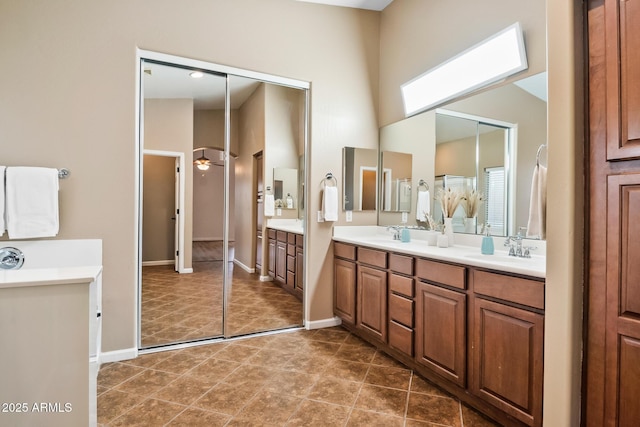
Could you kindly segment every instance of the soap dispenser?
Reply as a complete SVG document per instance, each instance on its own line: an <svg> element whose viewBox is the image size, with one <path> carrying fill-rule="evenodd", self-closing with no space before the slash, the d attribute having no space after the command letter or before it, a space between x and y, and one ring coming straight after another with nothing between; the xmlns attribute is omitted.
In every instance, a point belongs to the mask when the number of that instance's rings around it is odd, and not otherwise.
<svg viewBox="0 0 640 427"><path fill-rule="evenodd" d="M494 244L493 239L490 233L490 224L485 224L485 228L481 246L481 253L485 255L494 255Z"/></svg>
<svg viewBox="0 0 640 427"><path fill-rule="evenodd" d="M290 194L291 193L287 193L286 202L286 204L288 209L292 209L293 207L293 199Z"/></svg>

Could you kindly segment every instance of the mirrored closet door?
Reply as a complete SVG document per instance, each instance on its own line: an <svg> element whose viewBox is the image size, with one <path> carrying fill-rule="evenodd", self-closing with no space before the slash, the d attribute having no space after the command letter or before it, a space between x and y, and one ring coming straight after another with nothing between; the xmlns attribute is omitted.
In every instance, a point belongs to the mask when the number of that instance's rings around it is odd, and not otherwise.
<svg viewBox="0 0 640 427"><path fill-rule="evenodd" d="M302 292L296 293L270 269L278 254L270 249L276 246L279 224L302 219L302 197L306 132L306 89L217 69L149 59L141 59L140 143L140 193L139 348L143 349L211 339L220 339L299 326L303 324ZM270 215L264 216L264 200L277 186L281 191L284 184L292 202ZM300 259L296 260L295 235L290 260L289 273L295 275L296 264L301 284L304 270L304 236L300 234L298 252ZM280 175L293 169L294 182Z"/></svg>

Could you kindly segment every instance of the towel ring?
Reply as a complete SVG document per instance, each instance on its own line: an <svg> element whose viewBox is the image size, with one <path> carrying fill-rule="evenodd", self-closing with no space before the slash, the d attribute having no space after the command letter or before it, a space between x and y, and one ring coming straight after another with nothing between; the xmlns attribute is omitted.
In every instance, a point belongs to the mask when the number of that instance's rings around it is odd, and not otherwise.
<svg viewBox="0 0 640 427"><path fill-rule="evenodd" d="M333 182L336 187L337 187L338 183L337 184L337 179L333 176L331 172L328 172L322 182L325 186L327 185L327 181L332 182Z"/></svg>
<svg viewBox="0 0 640 427"><path fill-rule="evenodd" d="M424 189L424 191L429 191L429 186L427 182L420 178L418 186L418 191L421 191L421 189Z"/></svg>
<svg viewBox="0 0 640 427"><path fill-rule="evenodd" d="M69 169L63 168L62 168L58 170L58 178L61 179L65 179L69 177L71 173Z"/></svg>

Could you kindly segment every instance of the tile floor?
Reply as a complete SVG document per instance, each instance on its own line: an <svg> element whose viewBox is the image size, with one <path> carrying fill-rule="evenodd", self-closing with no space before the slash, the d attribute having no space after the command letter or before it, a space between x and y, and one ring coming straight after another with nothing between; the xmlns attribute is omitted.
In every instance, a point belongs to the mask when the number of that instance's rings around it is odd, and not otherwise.
<svg viewBox="0 0 640 427"><path fill-rule="evenodd" d="M222 261L193 262L194 273L182 275L173 271L173 266L159 266L143 267L142 276L142 322L141 335L143 348L222 335ZM270 330L282 329L302 324L302 303L273 282L259 282L259 274L250 274L229 262L229 269L232 278L229 296L228 325L229 334L233 336Z"/></svg>
<svg viewBox="0 0 640 427"><path fill-rule="evenodd" d="M242 339L144 355L132 360L105 364L100 370L98 382L98 423L102 426L386 426L431 426L482 427L496 425L418 376L408 369L342 328L336 327L311 331L304 330Z"/></svg>

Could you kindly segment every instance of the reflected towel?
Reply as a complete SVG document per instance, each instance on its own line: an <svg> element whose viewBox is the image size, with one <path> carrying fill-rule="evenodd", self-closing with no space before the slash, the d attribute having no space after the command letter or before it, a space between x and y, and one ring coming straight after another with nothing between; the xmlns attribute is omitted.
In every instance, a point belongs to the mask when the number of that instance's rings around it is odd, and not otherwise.
<svg viewBox="0 0 640 427"><path fill-rule="evenodd" d="M59 230L58 189L58 169L31 167L7 167L6 172L6 223L8 234L11 239L18 238L31 238L52 237L57 235Z"/></svg>
<svg viewBox="0 0 640 427"><path fill-rule="evenodd" d="M547 171L546 167L537 164L533 173L531 191L529 218L526 233L527 237L535 237L545 239L546 237L546 199L547 179L546 177Z"/></svg>
<svg viewBox="0 0 640 427"><path fill-rule="evenodd" d="M267 194L265 195L264 204L264 216L274 216L275 214L275 204L274 195L272 194Z"/></svg>
<svg viewBox="0 0 640 427"><path fill-rule="evenodd" d="M427 220L426 216L430 213L430 193L427 189L427 191L418 191L417 203L416 212L416 217L417 221L426 222Z"/></svg>
<svg viewBox="0 0 640 427"><path fill-rule="evenodd" d="M323 209L324 221L338 221L338 188L331 186L325 186L324 188L322 205Z"/></svg>
<svg viewBox="0 0 640 427"><path fill-rule="evenodd" d="M3 235L6 228L5 225L5 172L6 166L0 166L0 236Z"/></svg>

